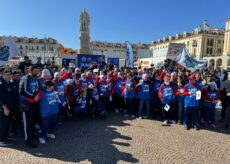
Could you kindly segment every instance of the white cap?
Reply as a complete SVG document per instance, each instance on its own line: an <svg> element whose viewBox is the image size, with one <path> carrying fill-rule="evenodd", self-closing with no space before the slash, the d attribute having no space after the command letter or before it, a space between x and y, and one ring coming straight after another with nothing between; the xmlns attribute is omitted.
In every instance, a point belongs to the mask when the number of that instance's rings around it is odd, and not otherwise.
<svg viewBox="0 0 230 164"><path fill-rule="evenodd" d="M93 73L98 73L99 71L99 69L95 69L94 68Z"/></svg>
<svg viewBox="0 0 230 164"><path fill-rule="evenodd" d="M48 69L44 69L42 72L42 77L50 76L51 74L49 70Z"/></svg>
<svg viewBox="0 0 230 164"><path fill-rule="evenodd" d="M81 70L80 68L76 68L75 70L75 74L76 73Z"/></svg>
<svg viewBox="0 0 230 164"><path fill-rule="evenodd" d="M73 83L73 80L71 79L67 79L66 82L67 85Z"/></svg>
<svg viewBox="0 0 230 164"><path fill-rule="evenodd" d="M54 74L54 78L59 78L60 77L60 73L59 72L55 72Z"/></svg>

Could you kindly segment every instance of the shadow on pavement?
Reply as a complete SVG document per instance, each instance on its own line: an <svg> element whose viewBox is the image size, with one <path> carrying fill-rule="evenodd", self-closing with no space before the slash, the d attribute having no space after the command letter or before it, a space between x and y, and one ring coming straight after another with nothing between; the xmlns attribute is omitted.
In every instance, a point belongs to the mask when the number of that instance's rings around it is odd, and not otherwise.
<svg viewBox="0 0 230 164"><path fill-rule="evenodd" d="M111 114L112 116L104 120L93 120L69 121L64 122L64 124L57 127L56 132L55 130L56 138L55 140L46 139L47 143L44 145L39 144L37 140L36 142L39 148L31 149L24 147L22 136L17 140L17 144L12 148L29 153L35 156L47 158L52 158L60 160L64 162L75 162L88 161L94 164L114 164L120 161L135 163L139 162L132 155L125 152L120 151L114 146L117 145L120 147L126 147L131 146L126 142L133 139L129 137L119 134L116 130L115 126L129 126L129 124L123 122L126 120L120 116L115 115Z"/></svg>

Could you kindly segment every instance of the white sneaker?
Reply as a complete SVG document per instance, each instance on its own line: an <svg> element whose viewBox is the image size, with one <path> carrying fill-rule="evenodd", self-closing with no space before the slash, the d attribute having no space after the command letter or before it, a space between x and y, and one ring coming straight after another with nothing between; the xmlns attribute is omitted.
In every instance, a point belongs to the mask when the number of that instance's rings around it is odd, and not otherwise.
<svg viewBox="0 0 230 164"><path fill-rule="evenodd" d="M44 138L40 138L39 136L39 141L41 144L45 144L46 142Z"/></svg>
<svg viewBox="0 0 230 164"><path fill-rule="evenodd" d="M50 139L55 139L57 137L55 135L51 133L52 134L47 133L47 137L52 138Z"/></svg>
<svg viewBox="0 0 230 164"><path fill-rule="evenodd" d="M131 118L135 118L135 115L132 115Z"/></svg>

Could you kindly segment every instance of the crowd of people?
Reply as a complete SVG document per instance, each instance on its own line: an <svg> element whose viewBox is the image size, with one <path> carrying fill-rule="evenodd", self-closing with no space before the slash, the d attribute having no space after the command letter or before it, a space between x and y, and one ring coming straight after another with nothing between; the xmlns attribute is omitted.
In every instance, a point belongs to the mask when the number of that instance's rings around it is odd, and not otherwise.
<svg viewBox="0 0 230 164"><path fill-rule="evenodd" d="M107 114L112 112L121 114L125 117L132 119L152 119L161 118L163 126L169 126L176 123L184 126L186 130L193 128L199 130L201 126L209 128L217 128L216 119L216 107L221 101L222 107L221 120L225 122L225 128L229 128L230 120L230 75L223 70L211 72L207 69L200 71L192 72L183 68L165 66L161 68L152 67L147 69L122 67L120 69L116 66L103 64L97 66L95 62L91 63L88 68L76 68L72 63L68 69L56 66L50 63L43 65L40 58L33 65L26 56L24 61L17 67L6 67L0 69L0 146L10 146L18 133L23 130L25 138L25 145L32 148L37 147L33 140L38 139L41 144L46 144L46 138L56 139L54 133L56 125L66 118L71 119L94 118L96 117L102 119L109 117Z"/></svg>

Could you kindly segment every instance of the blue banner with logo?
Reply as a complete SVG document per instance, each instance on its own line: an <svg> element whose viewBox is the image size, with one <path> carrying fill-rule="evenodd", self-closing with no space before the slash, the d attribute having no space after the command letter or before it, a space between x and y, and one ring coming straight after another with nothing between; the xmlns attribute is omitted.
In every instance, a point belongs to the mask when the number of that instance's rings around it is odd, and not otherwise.
<svg viewBox="0 0 230 164"><path fill-rule="evenodd" d="M62 61L62 66L67 69L69 68L70 63L73 63L75 66L76 60L74 59L63 58Z"/></svg>
<svg viewBox="0 0 230 164"><path fill-rule="evenodd" d="M77 56L77 67L84 67L88 68L89 66L92 62L96 62L97 65L99 65L103 63L104 61L105 63L105 56L103 55L90 55L84 54L80 54L78 55Z"/></svg>
<svg viewBox="0 0 230 164"><path fill-rule="evenodd" d="M119 68L119 58L107 58L107 62L108 64L117 65Z"/></svg>

